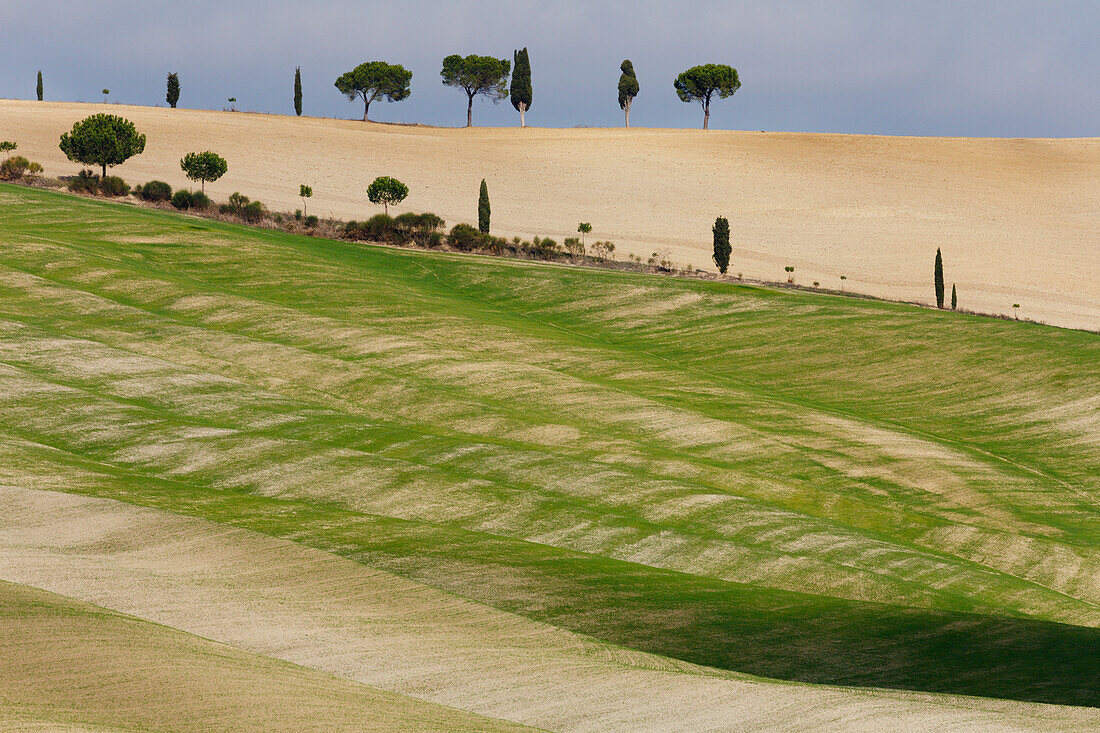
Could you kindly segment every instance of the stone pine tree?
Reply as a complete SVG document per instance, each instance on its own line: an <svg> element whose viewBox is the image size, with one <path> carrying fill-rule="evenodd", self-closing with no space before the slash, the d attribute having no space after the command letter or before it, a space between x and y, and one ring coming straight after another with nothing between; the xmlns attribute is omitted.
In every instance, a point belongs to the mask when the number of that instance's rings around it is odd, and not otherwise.
<svg viewBox="0 0 1100 733"><path fill-rule="evenodd" d="M525 112L531 107L532 99L531 70L527 48L525 46L522 50L514 51L514 65L510 90L510 100L513 106L520 114L521 127L525 127Z"/></svg>
<svg viewBox="0 0 1100 733"><path fill-rule="evenodd" d="M37 74L37 83L36 87L37 99L39 101L43 101L43 97L44 93L42 72L39 70Z"/></svg>
<svg viewBox="0 0 1100 733"><path fill-rule="evenodd" d="M618 101L625 114L625 126L630 128L630 110L633 100L639 91L639 85L631 61L627 59L622 62L620 68L622 73L619 79L618 86Z"/></svg>
<svg viewBox="0 0 1100 733"><path fill-rule="evenodd" d="M409 190L405 184L394 178L387 176L382 176L375 179L367 189L368 200L375 204L383 203L385 212L388 216L388 206L400 203L407 197Z"/></svg>
<svg viewBox="0 0 1100 733"><path fill-rule="evenodd" d="M730 232L728 220L724 217L716 217L715 223L712 229L713 235L713 259L721 274L726 274L729 264L731 249L729 234Z"/></svg>
<svg viewBox="0 0 1100 733"><path fill-rule="evenodd" d="M731 96L742 87L737 70L727 65L715 64L706 64L691 68L681 73L674 82L674 87L679 98L684 102L698 101L704 109L704 131L709 127L710 106L712 99L715 95L723 99Z"/></svg>
<svg viewBox="0 0 1100 733"><path fill-rule="evenodd" d="M412 73L399 64L391 64L381 61L365 62L340 76L333 85L351 101L359 98L364 101L363 122L368 121L369 106L374 101L384 98L391 102L397 102L405 99L411 95L410 85Z"/></svg>
<svg viewBox="0 0 1100 733"><path fill-rule="evenodd" d="M302 116L302 89L300 67L297 67L295 72L293 92L293 97L294 109L297 116Z"/></svg>
<svg viewBox="0 0 1100 733"><path fill-rule="evenodd" d="M176 109L180 94L180 87L178 73L168 73L167 82L166 100L171 108Z"/></svg>
<svg viewBox="0 0 1100 733"><path fill-rule="evenodd" d="M480 191L478 207L478 227L481 232L488 234L490 230L491 207L486 180L482 179L480 187Z"/></svg>
<svg viewBox="0 0 1100 733"><path fill-rule="evenodd" d="M143 153L147 136L138 132L132 122L117 116L103 113L90 116L74 124L71 131L62 135L60 139L59 147L69 160L86 165L100 166L105 179L107 167L121 164L131 157Z"/></svg>
<svg viewBox="0 0 1100 733"><path fill-rule="evenodd" d="M441 73L442 84L462 89L468 96L467 121L466 127L472 127L472 104L476 96L485 96L496 104L509 96L507 85L512 63L505 59L497 59L487 56L469 55L465 57L455 54L444 57Z"/></svg>
<svg viewBox="0 0 1100 733"><path fill-rule="evenodd" d="M951 299L951 309L956 311L957 305L957 295L956 286L953 282L952 288Z"/></svg>
<svg viewBox="0 0 1100 733"><path fill-rule="evenodd" d="M205 182L214 182L227 172L227 161L219 155L211 151L192 152L185 155L180 162L181 169L189 179L200 182L202 192L204 193Z"/></svg>
<svg viewBox="0 0 1100 733"><path fill-rule="evenodd" d="M944 302L945 288L942 257L940 249L938 248L936 254L934 266L934 283L937 307L941 309L944 308Z"/></svg>

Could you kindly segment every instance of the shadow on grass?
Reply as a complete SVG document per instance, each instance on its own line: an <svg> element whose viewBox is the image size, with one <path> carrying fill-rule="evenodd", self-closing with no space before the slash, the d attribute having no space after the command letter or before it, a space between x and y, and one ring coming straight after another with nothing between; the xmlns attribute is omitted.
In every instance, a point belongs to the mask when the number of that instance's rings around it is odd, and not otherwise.
<svg viewBox="0 0 1100 733"><path fill-rule="evenodd" d="M505 540L479 541L479 551L466 544L442 542L430 548L401 543L400 557L376 546L370 562L498 607L617 644L709 666L778 679L836 685L890 688L993 697L1034 702L1100 707L1100 630L1025 618L913 608L774 590L704 578L617 561L577 555Z"/></svg>

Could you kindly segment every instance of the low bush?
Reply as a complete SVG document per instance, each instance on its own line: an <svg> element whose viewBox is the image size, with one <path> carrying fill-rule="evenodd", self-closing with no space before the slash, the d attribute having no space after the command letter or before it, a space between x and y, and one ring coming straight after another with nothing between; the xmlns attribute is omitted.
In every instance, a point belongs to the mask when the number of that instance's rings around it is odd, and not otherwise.
<svg viewBox="0 0 1100 733"><path fill-rule="evenodd" d="M318 217L314 215L310 215L305 217L304 223L307 228L313 228L317 226L319 221Z"/></svg>
<svg viewBox="0 0 1100 733"><path fill-rule="evenodd" d="M243 206L237 215L246 222L254 224L262 221L267 211L261 201L251 201Z"/></svg>
<svg viewBox="0 0 1100 733"><path fill-rule="evenodd" d="M464 223L459 223L452 228L448 237L447 242L450 246L460 251L473 251L485 248L489 237L477 228Z"/></svg>
<svg viewBox="0 0 1100 733"><path fill-rule="evenodd" d="M394 220L395 227L403 243L414 243L420 246L431 247L433 242L439 242L443 239L440 231L446 222L440 217L431 213L423 213L419 214L408 212L397 216Z"/></svg>
<svg viewBox="0 0 1100 733"><path fill-rule="evenodd" d="M614 251L615 247L614 243L610 241L598 241L593 244L591 249L593 257L600 259L609 259Z"/></svg>
<svg viewBox="0 0 1100 733"><path fill-rule="evenodd" d="M171 205L177 209L182 210L187 210L191 208L192 204L192 196L190 191L182 189L175 192L172 196L170 200Z"/></svg>
<svg viewBox="0 0 1100 733"><path fill-rule="evenodd" d="M201 210L207 209L211 204L210 198L201 192L192 192L182 188L174 193L170 201L172 206L180 210L186 210L190 209Z"/></svg>
<svg viewBox="0 0 1100 733"><path fill-rule="evenodd" d="M170 185L162 181L151 181L143 185L136 186L133 190L134 195L146 201L153 202L169 201L172 197L172 189Z"/></svg>
<svg viewBox="0 0 1100 733"><path fill-rule="evenodd" d="M532 256L542 259L554 259L561 251L556 241L551 238L543 238L535 237L527 249Z"/></svg>
<svg viewBox="0 0 1100 733"><path fill-rule="evenodd" d="M564 238L563 245L568 254L575 258L580 258L585 256L585 247L579 238L574 237Z"/></svg>
<svg viewBox="0 0 1100 733"><path fill-rule="evenodd" d="M240 215L243 210L250 202L250 198L238 192L234 192L229 198L228 203L221 205L219 209L220 213L232 215Z"/></svg>
<svg viewBox="0 0 1100 733"><path fill-rule="evenodd" d="M79 172L77 176L71 178L68 182L68 187L70 191L81 193L96 194L99 189L99 177L92 171L88 169L84 169Z"/></svg>
<svg viewBox="0 0 1100 733"><path fill-rule="evenodd" d="M24 175L31 164L29 160L22 156L12 156L0 163L0 180L9 181L13 181L20 180Z"/></svg>
<svg viewBox="0 0 1100 733"><path fill-rule="evenodd" d="M130 191L130 187L121 177L115 176L108 176L101 180L99 188L101 193L106 196L117 197L128 195Z"/></svg>

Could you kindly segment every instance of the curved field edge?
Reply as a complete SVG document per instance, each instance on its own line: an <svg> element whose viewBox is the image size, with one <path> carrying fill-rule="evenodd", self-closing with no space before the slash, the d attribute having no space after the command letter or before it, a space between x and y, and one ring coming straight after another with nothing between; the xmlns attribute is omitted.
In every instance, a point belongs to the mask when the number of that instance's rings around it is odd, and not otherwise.
<svg viewBox="0 0 1100 733"><path fill-rule="evenodd" d="M28 191L22 213L5 198L4 385L12 465L46 446L123 479L78 489L197 513L287 536L578 630L681 658L783 677L1073 702L1094 701L1096 691L1067 648L1093 648L1094 630L1044 621L1096 626L1095 336L893 306L763 290L391 251L295 238ZM952 629L966 627L971 648L955 654Z"/></svg>
<svg viewBox="0 0 1100 733"><path fill-rule="evenodd" d="M0 581L0 730L90 728L97 730L232 731L388 731L392 730L479 731L517 731L530 729L391 693L278 660L254 654L36 588Z"/></svg>
<svg viewBox="0 0 1100 733"><path fill-rule="evenodd" d="M1097 720L1096 710L930 694L832 688L757 681L597 642L327 554L251 532L113 501L22 489L0 489L10 520L0 531L0 575L247 650L421 699L556 730L666 730L670 728L764 730L791 729L880 730L884 724L924 730L1075 730ZM179 635L175 642L210 643ZM234 659L237 651L221 647L223 655Z"/></svg>
<svg viewBox="0 0 1100 733"><path fill-rule="evenodd" d="M1100 264L1094 254L1100 220L1095 201L1100 198L1100 139L965 139L691 130L498 128L447 129L369 124L354 121L133 106L0 100L0 125L24 155L45 165L47 175L75 174L80 166L64 159L57 137L86 115L109 111L132 120L148 139L145 152L113 170L132 184L163 179L176 188L193 186L178 168L181 157L194 150L215 150L229 161L229 172L206 189L219 202L237 190L282 212L300 208L299 183L314 186L309 213L363 221L375 212L363 193L374 176L384 172L408 183L411 193L400 210L433 211L451 223L475 223L479 181L488 180L495 233L523 238L572 236L581 218L594 224L589 240L615 240L618 257L665 252L678 267L693 265L711 271L711 226L719 214L731 219L732 271L758 280L786 279L785 266L795 267L796 280L901 300L933 302L932 265L936 249L943 248L948 289L957 282L960 307L1012 316L1017 302L1020 316L1072 327L1100 329Z"/></svg>

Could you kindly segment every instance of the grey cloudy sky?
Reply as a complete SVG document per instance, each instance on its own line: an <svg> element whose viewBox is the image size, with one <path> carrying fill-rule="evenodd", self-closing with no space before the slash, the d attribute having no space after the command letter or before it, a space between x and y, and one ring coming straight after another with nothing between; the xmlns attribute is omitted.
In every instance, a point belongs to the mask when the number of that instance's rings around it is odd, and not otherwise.
<svg viewBox="0 0 1100 733"><path fill-rule="evenodd" d="M637 126L684 127L701 125L700 107L679 102L671 83L680 70L700 62L728 63L738 69L744 86L735 97L715 103L711 123L716 128L981 136L1099 136L1100 127L1100 3L1096 0L1001 1L915 0L906 3L868 0L621 2L593 0L475 0L379 2L359 0L0 0L0 97L32 98L36 70L44 72L47 99L95 101L108 86L112 102L164 105L164 76L171 70L181 74L181 106L218 109L234 96L240 109L290 114L294 66L302 66L306 115L361 117L361 106L347 101L332 85L337 75L365 60L382 59L413 70L412 96L402 103L372 105L372 118L385 121L464 125L465 95L440 84L441 57L450 53L476 53L510 58L514 47L528 46L533 70L534 101L527 123L555 127L621 125L615 90L622 58L632 58L642 87L631 114ZM514 125L518 117L508 102L475 104L475 125Z"/></svg>

